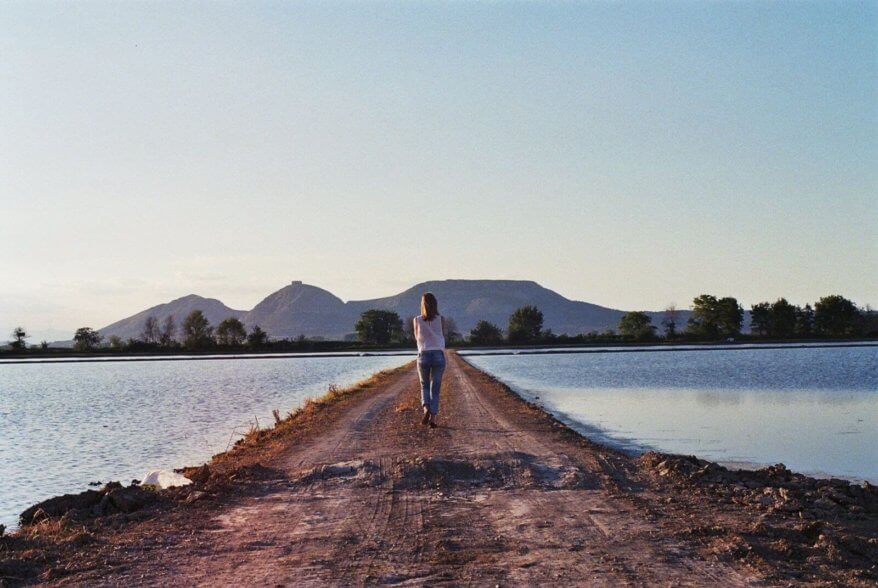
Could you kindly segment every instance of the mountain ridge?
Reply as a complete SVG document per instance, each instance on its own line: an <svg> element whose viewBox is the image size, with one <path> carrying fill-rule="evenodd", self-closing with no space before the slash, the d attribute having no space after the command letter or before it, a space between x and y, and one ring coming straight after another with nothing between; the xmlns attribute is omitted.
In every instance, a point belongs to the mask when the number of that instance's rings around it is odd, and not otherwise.
<svg viewBox="0 0 878 588"><path fill-rule="evenodd" d="M144 323L149 316L154 316L162 323L167 316L172 316L176 325L179 330L188 314L193 310L201 310L210 323L214 325L231 316L238 318L242 318L246 311L232 309L217 299L204 297L194 294L190 294L149 308L99 329L99 333L106 337L115 335L125 339L138 337L143 329Z"/></svg>
<svg viewBox="0 0 878 588"><path fill-rule="evenodd" d="M572 300L531 280L491 280L447 279L421 282L391 296L344 301L329 291L297 280L291 282L267 296L250 310L234 310L219 300L192 294L159 304L99 329L103 336L138 337L148 316L153 315L161 322L170 314L179 327L189 312L199 308L214 326L227 317L240 318L248 328L258 325L274 338L315 337L341 339L354 332L354 326L361 313L370 309L394 310L406 321L418 313L421 293L431 291L439 298L441 314L454 320L460 332L467 333L480 320L489 320L504 330L511 312L525 305L535 305L544 313L544 327L558 334L576 334L617 328L624 311L582 301ZM655 326L660 327L662 311L646 311ZM679 311L679 324L684 325L689 311Z"/></svg>

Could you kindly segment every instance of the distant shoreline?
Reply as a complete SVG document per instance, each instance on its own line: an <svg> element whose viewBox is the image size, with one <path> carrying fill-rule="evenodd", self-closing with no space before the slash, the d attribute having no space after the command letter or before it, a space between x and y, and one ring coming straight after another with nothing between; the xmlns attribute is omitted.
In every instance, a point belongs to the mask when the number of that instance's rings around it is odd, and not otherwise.
<svg viewBox="0 0 878 588"><path fill-rule="evenodd" d="M159 354L149 353L124 354L114 353L51 353L49 357L41 357L37 354L11 354L8 358L0 353L0 365L98 363L177 361L196 361L250 359L274 359L319 357L394 356L415 355L416 349L395 347L365 349L356 347L322 351L272 352L243 350L237 351L171 352ZM816 341L766 342L716 343L627 343L582 345L555 345L460 347L456 349L469 356L492 355L532 355L625 353L744 350L845 348L868 347L878 347L878 340Z"/></svg>

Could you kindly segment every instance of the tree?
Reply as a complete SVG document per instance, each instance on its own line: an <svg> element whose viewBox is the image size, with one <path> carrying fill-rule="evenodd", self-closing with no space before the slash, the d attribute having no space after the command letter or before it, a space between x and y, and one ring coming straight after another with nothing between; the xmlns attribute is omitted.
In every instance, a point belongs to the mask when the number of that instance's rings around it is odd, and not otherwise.
<svg viewBox="0 0 878 588"><path fill-rule="evenodd" d="M400 343L407 345L415 344L415 339L413 329L413 322L416 316L411 316L402 321L402 332L400 336ZM355 334L352 340L357 340L357 336Z"/></svg>
<svg viewBox="0 0 878 588"><path fill-rule="evenodd" d="M878 336L878 311L873 310L868 304L862 309L862 325L861 334L871 337Z"/></svg>
<svg viewBox="0 0 878 588"><path fill-rule="evenodd" d="M16 350L22 350L26 349L26 339L29 338L24 328L19 326L14 329L12 333L13 341L10 341L10 347Z"/></svg>
<svg viewBox="0 0 878 588"><path fill-rule="evenodd" d="M76 330L74 337L74 349L78 351L91 351L99 345L102 339L101 334L89 327L83 327Z"/></svg>
<svg viewBox="0 0 878 588"><path fill-rule="evenodd" d="M234 317L229 317L220 322L216 329L216 341L221 345L239 346L243 343L247 335L244 325L240 320Z"/></svg>
<svg viewBox="0 0 878 588"><path fill-rule="evenodd" d="M40 344L40 348L43 350L45 350L49 349L49 345L48 341L44 340L42 340Z"/></svg>
<svg viewBox="0 0 878 588"><path fill-rule="evenodd" d="M678 313L675 305L671 304L665 309L662 324L664 328L665 336L668 340L675 339L677 331Z"/></svg>
<svg viewBox="0 0 878 588"><path fill-rule="evenodd" d="M814 332L814 311L810 304L806 304L804 307L796 309L796 323L795 332L798 337L811 337Z"/></svg>
<svg viewBox="0 0 878 588"><path fill-rule="evenodd" d="M365 343L381 345L385 345L393 341L399 341L402 337L402 320L396 312L374 309L362 312L360 320L356 323L355 327L359 340Z"/></svg>
<svg viewBox="0 0 878 588"><path fill-rule="evenodd" d="M750 317L750 327L752 332L757 335L763 336L767 336L771 333L772 327L772 320L771 304L767 302L761 302L751 306Z"/></svg>
<svg viewBox="0 0 878 588"><path fill-rule="evenodd" d="M503 339L502 331L494 324L485 320L480 320L470 332L469 337L470 342L476 345L493 345L500 344Z"/></svg>
<svg viewBox="0 0 878 588"><path fill-rule="evenodd" d="M155 344L159 342L161 335L158 319L155 316L151 315L146 318L140 337L142 341L148 344Z"/></svg>
<svg viewBox="0 0 878 588"><path fill-rule="evenodd" d="M199 349L209 347L213 341L212 337L213 329L201 310L195 309L185 319L183 326L184 345L190 349Z"/></svg>
<svg viewBox="0 0 878 588"><path fill-rule="evenodd" d="M524 343L533 342L539 339L541 335L543 323L543 314L536 306L528 305L515 310L510 316L508 330L508 338L510 342L517 343Z"/></svg>
<svg viewBox="0 0 878 588"><path fill-rule="evenodd" d="M719 334L718 319L718 301L716 297L711 295L703 294L693 299L692 314L688 322L687 329L693 334L702 337L717 338Z"/></svg>
<svg viewBox="0 0 878 588"><path fill-rule="evenodd" d="M159 344L163 347L171 347L174 343L174 339L176 332L176 324L173 316L169 315L165 319L163 323L159 337Z"/></svg>
<svg viewBox="0 0 878 588"><path fill-rule="evenodd" d="M109 346L113 349L122 350L125 346L125 344L121 337L117 335L111 335L108 339Z"/></svg>
<svg viewBox="0 0 878 588"><path fill-rule="evenodd" d="M257 348L264 346L268 340L268 334L257 325L254 325L247 337L247 343L250 347Z"/></svg>
<svg viewBox="0 0 878 588"><path fill-rule="evenodd" d="M724 336L736 336L740 334L743 321L744 312L743 308L734 297L725 297L718 300L718 325L720 334Z"/></svg>
<svg viewBox="0 0 878 588"><path fill-rule="evenodd" d="M853 302L839 295L823 296L814 306L814 322L817 333L824 336L839 337L856 335L859 331L861 315L860 311Z"/></svg>
<svg viewBox="0 0 878 588"><path fill-rule="evenodd" d="M693 307L692 316L689 320L688 329L692 334L706 338L717 338L721 336L734 336L739 334L743 319L743 309L734 297L726 297L719 299L711 295L703 294L693 299Z"/></svg>
<svg viewBox="0 0 878 588"><path fill-rule="evenodd" d="M456 323L453 318L449 317L443 316L445 331L445 335L446 343L450 345L457 343L462 339L462 335L458 330Z"/></svg>
<svg viewBox="0 0 878 588"><path fill-rule="evenodd" d="M643 340L652 338L655 332L655 328L651 323L651 319L646 313L639 311L632 311L626 313L621 319L619 325L619 330L622 336L636 340Z"/></svg>
<svg viewBox="0 0 878 588"><path fill-rule="evenodd" d="M796 329L797 315L797 307L791 304L784 298L780 298L771 305L771 334L773 337L788 338L794 335Z"/></svg>

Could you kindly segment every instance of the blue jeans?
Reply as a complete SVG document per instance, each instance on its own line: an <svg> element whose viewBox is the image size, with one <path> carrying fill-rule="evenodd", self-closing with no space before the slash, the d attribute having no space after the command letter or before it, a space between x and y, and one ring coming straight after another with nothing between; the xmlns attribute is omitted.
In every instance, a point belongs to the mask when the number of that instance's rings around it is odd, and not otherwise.
<svg viewBox="0 0 878 588"><path fill-rule="evenodd" d="M418 373L421 386L422 406L426 406L431 414L438 414L439 406L439 398L442 376L445 369L446 361L443 350L431 350L419 352L417 361Z"/></svg>

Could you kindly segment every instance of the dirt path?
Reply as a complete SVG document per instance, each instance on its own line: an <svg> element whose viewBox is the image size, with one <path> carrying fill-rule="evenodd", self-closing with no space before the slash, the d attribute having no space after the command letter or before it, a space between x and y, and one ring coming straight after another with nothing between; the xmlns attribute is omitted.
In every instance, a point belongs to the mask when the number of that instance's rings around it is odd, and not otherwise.
<svg viewBox="0 0 878 588"><path fill-rule="evenodd" d="M582 439L453 354L449 352L438 430L419 425L418 384L413 365L383 383L328 410L319 431L284 438L258 456L261 466L250 476L231 477L233 488L205 493L205 499L183 501L145 521L125 524L63 560L42 579L59 585L301 585L416 584L656 586L776 584L744 558L718 556L717 544L732 541L754 520L754 514L694 495L687 497L649 481L633 460Z"/></svg>

